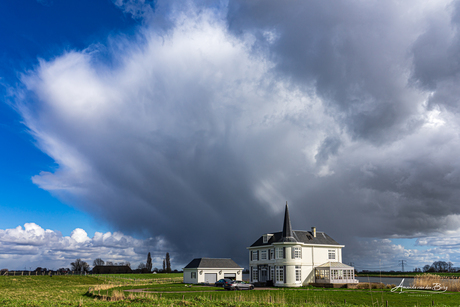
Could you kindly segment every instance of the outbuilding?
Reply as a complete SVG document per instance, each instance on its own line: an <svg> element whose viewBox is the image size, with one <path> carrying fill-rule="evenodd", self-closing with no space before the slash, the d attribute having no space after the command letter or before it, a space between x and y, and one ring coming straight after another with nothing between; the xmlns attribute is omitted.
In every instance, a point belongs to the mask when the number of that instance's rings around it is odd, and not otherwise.
<svg viewBox="0 0 460 307"><path fill-rule="evenodd" d="M231 258L194 258L183 270L183 282L195 284L204 283L212 284L221 279L226 278L241 281L243 268L238 265Z"/></svg>

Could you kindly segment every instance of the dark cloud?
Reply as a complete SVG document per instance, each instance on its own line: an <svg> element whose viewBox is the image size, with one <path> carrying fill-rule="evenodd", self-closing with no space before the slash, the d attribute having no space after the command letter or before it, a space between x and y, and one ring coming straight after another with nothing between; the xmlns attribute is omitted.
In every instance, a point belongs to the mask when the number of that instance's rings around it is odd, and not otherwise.
<svg viewBox="0 0 460 307"><path fill-rule="evenodd" d="M456 113L459 111L459 91L458 87L460 70L460 38L459 31L460 20L459 16L460 6L460 2L456 1L448 6L451 10L444 12L440 12L429 20L426 31L415 41L412 50L414 67L412 76L417 85L433 94L429 98L429 107L434 108L437 106L442 106Z"/></svg>
<svg viewBox="0 0 460 307"><path fill-rule="evenodd" d="M229 25L235 34L254 33L276 65L276 70L285 77L302 87L310 88L320 96L326 104L335 109L337 119L354 137L366 139L377 143L394 138L405 125L406 118L415 112L419 103L417 95L407 87L406 75L410 69L407 50L420 31L412 19L421 19L426 16L419 16L411 10L414 3L402 3L393 1L364 3L357 1L302 1L288 4L277 1L231 1L228 15ZM271 35L275 38L269 42Z"/></svg>
<svg viewBox="0 0 460 307"><path fill-rule="evenodd" d="M109 65L99 59L97 46L64 54L51 61L42 61L36 69L23 77L23 88L16 91L17 106L41 149L53 158L60 167L53 173L44 172L32 178L36 184L64 200L128 232L163 238L183 263L198 256L231 257L244 266L248 258L245 249L263 233L281 230L283 204L288 200L295 230L316 226L340 242L359 249L349 253L359 258L361 248L373 248L371 244L357 244L354 237L418 237L435 232L446 233L457 229L459 173L457 158L460 144L456 114L447 110L427 107L427 101L439 95L455 97L455 74L442 65L431 72L429 61L436 56L442 64L448 55L422 50L423 42L434 39L452 46L449 30L432 30L437 18L448 24L456 19L446 19L441 16L456 16L453 6L440 3L417 6L419 2L301 1L289 3L274 1L231 1L226 12L222 5L208 9L190 4L181 10L172 10L162 31L156 31L165 21L150 20L136 39L114 38L110 56L118 65ZM389 243L388 250L397 250Z"/></svg>

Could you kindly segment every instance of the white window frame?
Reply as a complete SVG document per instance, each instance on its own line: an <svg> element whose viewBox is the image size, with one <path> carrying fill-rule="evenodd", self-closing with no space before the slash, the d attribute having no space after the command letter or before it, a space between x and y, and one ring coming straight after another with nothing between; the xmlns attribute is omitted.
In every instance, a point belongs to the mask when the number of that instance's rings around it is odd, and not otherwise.
<svg viewBox="0 0 460 307"><path fill-rule="evenodd" d="M191 277L192 279L196 279L196 272L191 272Z"/></svg>
<svg viewBox="0 0 460 307"><path fill-rule="evenodd" d="M284 259L284 252L283 247L277 247L276 250L276 259Z"/></svg>
<svg viewBox="0 0 460 307"><path fill-rule="evenodd" d="M260 253L260 260L267 260L267 250L262 250Z"/></svg>
<svg viewBox="0 0 460 307"><path fill-rule="evenodd" d="M260 260L258 258L258 251L256 250L257 251L252 251L252 261L256 261Z"/></svg>
<svg viewBox="0 0 460 307"><path fill-rule="evenodd" d="M302 248L300 247L292 247L292 259L302 259Z"/></svg>
<svg viewBox="0 0 460 307"><path fill-rule="evenodd" d="M301 267L300 265L296 265L295 268L295 273L296 283L298 283L302 281L301 274Z"/></svg>
<svg viewBox="0 0 460 307"><path fill-rule="evenodd" d="M328 259L331 260L335 260L336 258L336 250L328 250Z"/></svg>
<svg viewBox="0 0 460 307"><path fill-rule="evenodd" d="M254 267L252 270L252 280L254 281L258 281L258 271L257 267Z"/></svg>
<svg viewBox="0 0 460 307"><path fill-rule="evenodd" d="M276 283L284 283L284 266L276 266Z"/></svg>

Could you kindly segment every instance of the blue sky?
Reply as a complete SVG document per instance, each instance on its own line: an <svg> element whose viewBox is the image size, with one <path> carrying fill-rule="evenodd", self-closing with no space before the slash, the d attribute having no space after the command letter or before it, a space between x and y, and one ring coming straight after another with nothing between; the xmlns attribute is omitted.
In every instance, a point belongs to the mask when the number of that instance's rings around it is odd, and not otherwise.
<svg viewBox="0 0 460 307"><path fill-rule="evenodd" d="M91 262L93 258L140 263L151 250L158 266L167 250L179 267L194 257L231 257L244 266L247 260L246 248L262 234L281 230L284 202L289 203L293 227L300 230L315 226L346 246L343 262L353 262L357 268L397 267L402 258L413 268L442 259L460 267L460 258L455 251L460 241L460 166L457 160L460 149L458 96L460 40L459 1L385 2L313 1L282 3L278 1L209 1L73 0L27 1L0 2L0 142L5 145L0 153L0 266L20 267L27 257L21 249L25 241L32 252L34 266L65 266L79 256ZM60 251L64 244L69 252L63 255ZM231 231L222 225L239 226Z"/></svg>
<svg viewBox="0 0 460 307"><path fill-rule="evenodd" d="M108 36L121 32L129 34L133 32L138 22L120 10L110 1L43 1L5 1L0 4L0 30L3 35L0 41L1 77L2 83L7 86L17 84L19 75L37 65L38 58L49 59L66 50L82 49L94 43L106 40ZM2 103L0 107L0 133L1 143L9 150L3 150L0 155L0 167L2 174L0 178L0 210L3 216L2 227L12 228L27 222L35 222L46 228L60 230L63 234L70 235L71 231L78 227L86 229L90 233L97 231L108 231L107 227L86 214L60 201L32 183L31 177L43 170L48 171L56 168L54 161L35 146L35 142L22 122L21 116L12 108L5 87L2 87Z"/></svg>

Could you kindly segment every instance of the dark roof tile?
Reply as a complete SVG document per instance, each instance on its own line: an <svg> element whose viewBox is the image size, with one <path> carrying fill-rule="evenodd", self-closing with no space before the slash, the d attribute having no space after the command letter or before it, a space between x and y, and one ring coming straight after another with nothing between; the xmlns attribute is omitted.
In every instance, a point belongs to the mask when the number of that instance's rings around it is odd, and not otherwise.
<svg viewBox="0 0 460 307"><path fill-rule="evenodd" d="M240 266L235 263L232 259L228 258L195 258L184 268L237 268L242 269Z"/></svg>
<svg viewBox="0 0 460 307"><path fill-rule="evenodd" d="M296 239L287 241L287 238L283 238L283 233L281 232L273 233L273 235L267 243L263 243L263 235L256 241L250 246L252 247L259 246L270 245L274 243L289 242L299 242L307 244L315 244L336 245L340 245L336 241L329 236L323 232L317 232L315 238L310 231L293 231L293 237Z"/></svg>

